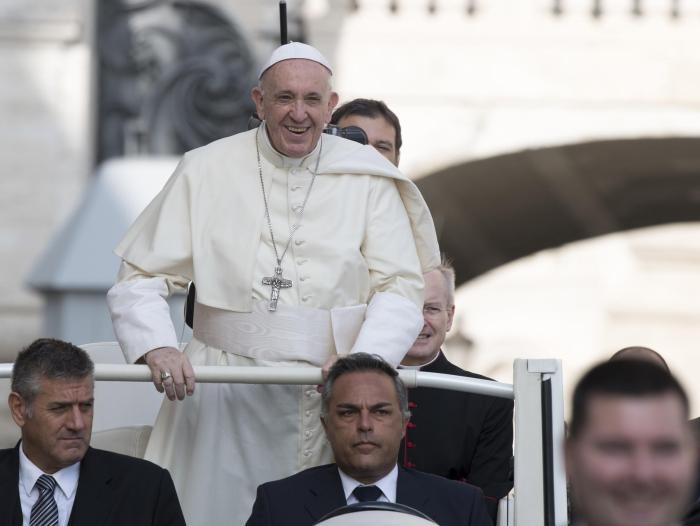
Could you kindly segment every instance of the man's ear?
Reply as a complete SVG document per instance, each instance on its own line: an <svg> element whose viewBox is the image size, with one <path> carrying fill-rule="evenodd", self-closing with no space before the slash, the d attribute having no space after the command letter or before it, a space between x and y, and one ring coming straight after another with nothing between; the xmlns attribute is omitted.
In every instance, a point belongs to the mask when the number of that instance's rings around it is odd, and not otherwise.
<svg viewBox="0 0 700 526"><path fill-rule="evenodd" d="M26 421L26 414L27 405L24 400L19 394L15 392L10 392L8 399L8 403L12 418L19 427L23 427Z"/></svg>
<svg viewBox="0 0 700 526"><path fill-rule="evenodd" d="M455 310L455 306L454 304L447 308L447 310L448 318L446 328L447 331L451 330L454 318Z"/></svg>
<svg viewBox="0 0 700 526"><path fill-rule="evenodd" d="M564 458L565 470L567 481L571 480L570 476L572 472L574 464L574 445L570 437L564 440Z"/></svg>
<svg viewBox="0 0 700 526"><path fill-rule="evenodd" d="M263 94L262 90L260 86L256 86L251 89L251 97L256 106L256 112L260 120L264 120L263 101Z"/></svg>
<svg viewBox="0 0 700 526"><path fill-rule="evenodd" d="M338 103L339 97L337 93L333 91L330 95L327 113L325 120L326 123L330 122L332 114L334 109Z"/></svg>

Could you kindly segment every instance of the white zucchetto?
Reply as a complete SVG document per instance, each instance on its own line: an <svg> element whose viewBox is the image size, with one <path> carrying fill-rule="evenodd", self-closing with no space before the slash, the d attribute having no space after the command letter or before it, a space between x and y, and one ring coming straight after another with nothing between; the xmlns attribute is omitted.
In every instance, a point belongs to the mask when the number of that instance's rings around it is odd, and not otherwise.
<svg viewBox="0 0 700 526"><path fill-rule="evenodd" d="M307 44L296 42L290 42L275 49L266 63L261 69L258 78L260 79L269 68L281 61L292 59L304 59L313 61L318 63L327 69L332 76L333 72L329 62L317 49Z"/></svg>

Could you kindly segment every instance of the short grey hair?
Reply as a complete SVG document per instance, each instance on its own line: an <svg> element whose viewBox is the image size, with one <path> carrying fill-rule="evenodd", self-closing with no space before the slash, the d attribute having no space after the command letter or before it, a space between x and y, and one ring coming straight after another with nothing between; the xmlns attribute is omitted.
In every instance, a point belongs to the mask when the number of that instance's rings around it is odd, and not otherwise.
<svg viewBox="0 0 700 526"><path fill-rule="evenodd" d="M450 259L443 255L439 266L434 269L442 274L443 277L447 286L448 294L448 307L454 305L455 299L456 278L454 268Z"/></svg>
<svg viewBox="0 0 700 526"><path fill-rule="evenodd" d="M11 383L11 389L23 399L26 405L26 416L31 417L31 408L34 400L40 391L42 378L51 380L62 379L68 380L75 379L83 379L94 375L94 366L92 361L85 351L69 342L48 338L43 338L36 340L19 353L13 367Z"/></svg>
<svg viewBox="0 0 700 526"><path fill-rule="evenodd" d="M330 369L327 377L323 385L322 398L321 416L324 417L328 414L330 400L334 383L337 379L345 374L360 372L374 372L387 375L392 379L399 403L399 407L404 421L408 420L411 414L408 408L408 400L407 391L405 385L399 376L397 371L390 365L379 355L360 352L341 357L333 364Z"/></svg>

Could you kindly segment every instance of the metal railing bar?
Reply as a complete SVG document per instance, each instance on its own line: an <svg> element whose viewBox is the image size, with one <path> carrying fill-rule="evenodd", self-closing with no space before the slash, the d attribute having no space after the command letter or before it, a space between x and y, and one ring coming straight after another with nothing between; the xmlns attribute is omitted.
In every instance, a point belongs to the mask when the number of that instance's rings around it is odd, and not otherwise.
<svg viewBox="0 0 700 526"><path fill-rule="evenodd" d="M200 366L193 366L197 383L250 383L312 385L321 383L321 369L310 367L245 367L223 366ZM400 369L399 374L407 387L427 387L460 391L512 399L514 398L513 385L487 380L435 373L423 372L414 370ZM145 365L113 364L95 364L95 379L99 381L125 381L148 382L152 380L149 368ZM13 363L2 363L0 367L0 379L11 377Z"/></svg>

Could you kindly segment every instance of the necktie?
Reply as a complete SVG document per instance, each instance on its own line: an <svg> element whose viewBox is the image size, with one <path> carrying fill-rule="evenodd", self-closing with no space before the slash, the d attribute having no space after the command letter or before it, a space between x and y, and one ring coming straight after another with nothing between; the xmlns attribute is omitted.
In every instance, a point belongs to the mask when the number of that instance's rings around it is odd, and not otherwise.
<svg viewBox="0 0 700 526"><path fill-rule="evenodd" d="M31 509L30 518L30 526L58 526L58 508L54 498L54 490L57 484L55 479L48 475L41 475L34 486L38 489L40 493L39 497Z"/></svg>
<svg viewBox="0 0 700 526"><path fill-rule="evenodd" d="M373 485L368 485L366 486L358 486L353 490L353 494L359 502L373 501L377 501L383 494L381 490L377 486Z"/></svg>

